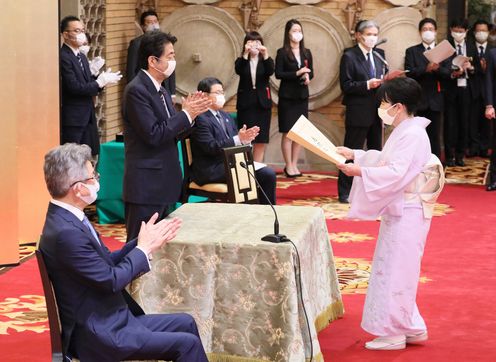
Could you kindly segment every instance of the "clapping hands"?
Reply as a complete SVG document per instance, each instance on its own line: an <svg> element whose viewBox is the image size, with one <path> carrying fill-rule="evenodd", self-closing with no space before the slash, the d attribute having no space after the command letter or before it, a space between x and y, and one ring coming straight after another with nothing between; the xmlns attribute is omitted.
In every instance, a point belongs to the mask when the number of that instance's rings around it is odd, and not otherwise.
<svg viewBox="0 0 496 362"><path fill-rule="evenodd" d="M257 136L259 133L260 129L258 126L254 126L248 129L246 125L244 124L242 128L239 130L238 135L239 139L242 144L248 144L252 142Z"/></svg>
<svg viewBox="0 0 496 362"><path fill-rule="evenodd" d="M188 95L186 98L182 97L182 109L186 111L190 115L191 119L195 119L199 115L207 111L212 102L208 95L199 91Z"/></svg>

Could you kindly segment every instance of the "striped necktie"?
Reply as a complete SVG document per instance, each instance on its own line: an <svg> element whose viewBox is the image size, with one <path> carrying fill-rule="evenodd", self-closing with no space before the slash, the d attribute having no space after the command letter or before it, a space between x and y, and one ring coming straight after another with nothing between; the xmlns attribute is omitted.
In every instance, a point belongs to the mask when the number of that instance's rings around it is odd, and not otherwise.
<svg viewBox="0 0 496 362"><path fill-rule="evenodd" d="M165 108L168 118L172 117L171 116L170 112L167 105L166 99L165 97L167 93L165 88L161 86L159 92Z"/></svg>
<svg viewBox="0 0 496 362"><path fill-rule="evenodd" d="M81 55L79 52L77 55L78 61L80 65L83 75L86 77L86 73L82 60Z"/></svg>
<svg viewBox="0 0 496 362"><path fill-rule="evenodd" d="M368 53L367 54L367 58L369 65L369 75L370 79L375 78L375 67L373 61L372 53L370 52Z"/></svg>
<svg viewBox="0 0 496 362"><path fill-rule="evenodd" d="M91 224L89 220L85 215L82 221L83 223L86 227L92 234L96 241L101 245L100 241L97 234L95 230Z"/></svg>

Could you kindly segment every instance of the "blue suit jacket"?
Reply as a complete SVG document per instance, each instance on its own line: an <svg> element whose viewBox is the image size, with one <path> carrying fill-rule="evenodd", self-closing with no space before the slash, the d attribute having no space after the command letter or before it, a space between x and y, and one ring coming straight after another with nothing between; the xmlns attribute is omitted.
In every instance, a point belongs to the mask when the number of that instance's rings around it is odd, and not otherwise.
<svg viewBox="0 0 496 362"><path fill-rule="evenodd" d="M50 202L47 213L39 248L44 258L56 295L62 326L62 340L66 352L71 344L71 350L76 352L81 360L97 361L122 360L142 347L150 332L137 321L130 308L137 314L143 313L141 309L129 296L124 289L132 280L141 274L149 271L148 259L141 250L136 249L136 240L128 243L120 250L112 253L102 244L100 245L81 221L72 213Z"/></svg>
<svg viewBox="0 0 496 362"><path fill-rule="evenodd" d="M123 198L125 202L149 205L163 205L179 201L182 185L182 171L180 166L176 138L191 128L187 115L183 112L176 113L169 95L167 95L166 100L171 117L167 115L163 102L152 81L145 72L140 71L136 77L126 86L123 99L123 106L122 110L124 123L125 161L123 192Z"/></svg>
<svg viewBox="0 0 496 362"><path fill-rule="evenodd" d="M191 138L191 144L193 160L191 167L191 177L197 184L201 185L213 182L225 182L226 178L224 165L223 148L236 146L233 137L237 135L238 131L235 123L229 115L223 111L219 111L226 125L227 135L212 112L208 111L197 117Z"/></svg>

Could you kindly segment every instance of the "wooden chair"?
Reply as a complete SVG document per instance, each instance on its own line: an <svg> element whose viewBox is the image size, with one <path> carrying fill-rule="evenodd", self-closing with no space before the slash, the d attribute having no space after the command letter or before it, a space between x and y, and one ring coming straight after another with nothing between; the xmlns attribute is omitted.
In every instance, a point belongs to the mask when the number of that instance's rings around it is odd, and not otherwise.
<svg viewBox="0 0 496 362"><path fill-rule="evenodd" d="M57 305L52 283L49 277L43 257L40 251L36 250L35 252L42 283L46 304L49 324L52 356L52 362L68 361L72 360L65 356L62 347L61 328L61 324Z"/></svg>
<svg viewBox="0 0 496 362"><path fill-rule="evenodd" d="M181 140L181 148L183 159L184 171L182 199L182 203L187 203L190 195L207 197L210 201L233 203L258 203L258 197L257 188L255 182L245 169L240 166L239 162L243 161L249 168L254 175L253 157L251 151L251 147L247 145L227 148L224 149L224 162L226 174L226 183L213 183L200 186L191 180L190 170L193 160L189 138L185 138Z"/></svg>

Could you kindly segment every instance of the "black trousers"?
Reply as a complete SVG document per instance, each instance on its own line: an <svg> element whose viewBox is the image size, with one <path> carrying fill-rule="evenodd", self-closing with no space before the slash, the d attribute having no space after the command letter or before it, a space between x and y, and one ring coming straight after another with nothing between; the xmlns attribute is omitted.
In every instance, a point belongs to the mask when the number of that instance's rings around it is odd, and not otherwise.
<svg viewBox="0 0 496 362"><path fill-rule="evenodd" d="M138 236L142 221L147 222L156 211L159 215L158 221L168 216L174 209L175 203L170 204L156 205L138 204L125 202L125 217L127 237L126 241L130 241Z"/></svg>
<svg viewBox="0 0 496 362"><path fill-rule="evenodd" d="M353 149L363 149L366 141L367 149L382 150L382 123L378 120L369 127L364 127L346 126L345 131L344 146ZM353 177L347 176L340 171L338 177L338 194L340 199L347 199L353 182Z"/></svg>
<svg viewBox="0 0 496 362"><path fill-rule="evenodd" d="M482 98L478 98L472 100L470 108L469 133L469 145L470 153L477 154L482 151L482 152L486 152L490 147L491 140L490 127L490 121L485 118L485 103Z"/></svg>
<svg viewBox="0 0 496 362"><path fill-rule="evenodd" d="M441 111L434 111L430 109L426 110L420 111L416 114L420 117L424 117L430 120L432 122L427 126L426 130L429 137L431 148L431 152L441 159L441 138L440 140L441 132Z"/></svg>
<svg viewBox="0 0 496 362"><path fill-rule="evenodd" d="M446 96L445 111L444 136L445 150L446 161L454 158L463 159L467 147L468 135L468 128L470 113L470 92L468 87L456 87L448 91L451 93Z"/></svg>

